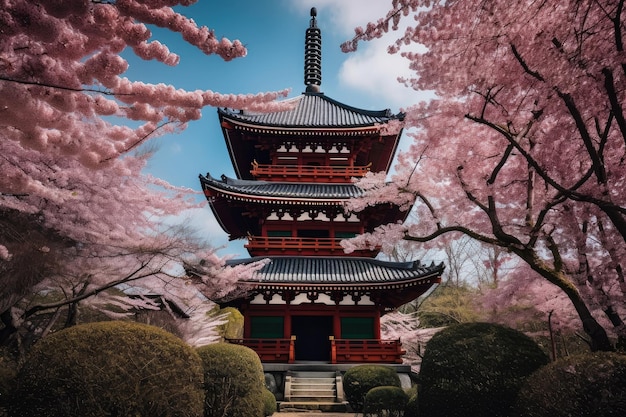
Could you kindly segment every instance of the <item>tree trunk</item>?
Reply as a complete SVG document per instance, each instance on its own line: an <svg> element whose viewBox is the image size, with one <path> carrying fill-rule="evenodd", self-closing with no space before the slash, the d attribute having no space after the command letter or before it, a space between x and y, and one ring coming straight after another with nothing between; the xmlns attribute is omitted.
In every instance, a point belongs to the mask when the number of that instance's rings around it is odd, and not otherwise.
<svg viewBox="0 0 626 417"><path fill-rule="evenodd" d="M561 289L567 296L572 303L582 323L585 333L589 336L591 340L589 344L592 351L614 351L613 347L604 328L594 318L575 285L561 272L549 267L541 260L536 255L532 250L525 248L524 249L512 250L528 263L529 266L547 280Z"/></svg>
<svg viewBox="0 0 626 417"><path fill-rule="evenodd" d="M13 334L17 331L17 327L15 326L11 312L11 307L0 314L0 321L5 325L0 331L0 346L5 345Z"/></svg>

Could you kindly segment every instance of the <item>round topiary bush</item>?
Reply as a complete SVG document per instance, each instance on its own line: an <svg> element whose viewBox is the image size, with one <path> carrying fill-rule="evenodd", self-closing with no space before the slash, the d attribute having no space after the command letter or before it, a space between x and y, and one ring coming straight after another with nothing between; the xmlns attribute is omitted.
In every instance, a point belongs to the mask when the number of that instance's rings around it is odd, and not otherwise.
<svg viewBox="0 0 626 417"><path fill-rule="evenodd" d="M557 417L574 416L617 417L626 416L626 356L616 353L598 352L572 356L558 360L546 366L539 369L528 378L520 390L516 407L516 415L522 417Z"/></svg>
<svg viewBox="0 0 626 417"><path fill-rule="evenodd" d="M225 343L217 343L199 348L198 352L203 362L204 372L205 404L204 402L205 417L260 417L264 415L264 404L263 393L266 389L264 383L265 379L261 362L257 354L250 348L240 345Z"/></svg>
<svg viewBox="0 0 626 417"><path fill-rule="evenodd" d="M372 416L383 417L402 417L408 400L408 396L402 388L395 386L380 386L370 389L364 399L363 411L364 417Z"/></svg>
<svg viewBox="0 0 626 417"><path fill-rule="evenodd" d="M502 326L488 323L464 323L451 326L439 332L428 342L419 373L420 387L418 398L419 414L430 417L492 417L509 416L519 389L529 375L540 367L548 363L549 358L534 341L522 333Z"/></svg>
<svg viewBox="0 0 626 417"><path fill-rule="evenodd" d="M9 349L0 348L0 417L6 417L6 408L9 400L11 387L15 384L18 366L17 361L13 355L7 350Z"/></svg>
<svg viewBox="0 0 626 417"><path fill-rule="evenodd" d="M52 334L39 341L32 349L24 365L18 373L10 407L10 415L16 417L47 416L53 417L72 416L158 416L162 417L177 416L202 417L203 404L202 375L202 363L194 350L177 337L153 326L126 322L102 322L75 326Z"/></svg>
<svg viewBox="0 0 626 417"><path fill-rule="evenodd" d="M343 375L343 387L346 398L352 408L356 412L362 412L366 394L373 388L381 386L393 386L400 387L401 385L399 377L393 368L381 365L359 365L351 368Z"/></svg>
<svg viewBox="0 0 626 417"><path fill-rule="evenodd" d="M215 314L217 316L225 316L225 323L216 327L220 335L225 339L239 339L243 337L243 329L244 317L240 311L233 307L227 307L218 310Z"/></svg>
<svg viewBox="0 0 626 417"><path fill-rule="evenodd" d="M415 385L407 392L408 400L404 412L404 417L418 417L418 400L417 386Z"/></svg>
<svg viewBox="0 0 626 417"><path fill-rule="evenodd" d="M270 416L277 411L277 404L276 399L273 393L269 389L264 389L263 392L264 414L265 417Z"/></svg>

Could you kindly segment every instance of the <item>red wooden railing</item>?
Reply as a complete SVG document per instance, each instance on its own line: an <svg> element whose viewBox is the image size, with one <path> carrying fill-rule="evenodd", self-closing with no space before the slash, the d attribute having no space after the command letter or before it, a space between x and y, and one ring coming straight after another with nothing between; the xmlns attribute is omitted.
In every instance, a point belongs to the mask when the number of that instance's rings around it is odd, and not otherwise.
<svg viewBox="0 0 626 417"><path fill-rule="evenodd" d="M255 351L263 362L293 363L295 360L295 336L290 339L227 339L228 342L243 345L248 347Z"/></svg>
<svg viewBox="0 0 626 417"><path fill-rule="evenodd" d="M314 252L320 254L344 254L343 248L340 244L341 239L325 238L310 238L288 237L276 237L254 236L248 236L248 243L244 246L251 251L257 252L262 251L278 250L284 252L289 252L289 254L299 254L302 252Z"/></svg>
<svg viewBox="0 0 626 417"><path fill-rule="evenodd" d="M323 179L332 182L333 180L344 182L348 181L353 177L363 177L370 169L370 165L364 166L324 166L302 165L280 165L260 164L254 161L250 173L255 177L261 177L270 181L273 178L283 180Z"/></svg>
<svg viewBox="0 0 626 417"><path fill-rule="evenodd" d="M323 238L276 237L254 236L248 236L248 242L245 246L253 256L262 256L266 252L270 251L275 252L279 251L285 255L304 255L308 254L323 255L347 255L339 242L343 239ZM352 252L349 256L371 256L377 252L364 249Z"/></svg>
<svg viewBox="0 0 626 417"><path fill-rule="evenodd" d="M331 357L332 363L402 363L402 356L406 353L402 348L400 340L357 339L331 339Z"/></svg>
<svg viewBox="0 0 626 417"><path fill-rule="evenodd" d="M357 339L335 339L330 336L331 346L331 363L402 363L402 357L405 353L399 340ZM297 359L295 352L295 335L289 339L228 339L229 342L244 345L254 350L259 356L262 362L294 363Z"/></svg>

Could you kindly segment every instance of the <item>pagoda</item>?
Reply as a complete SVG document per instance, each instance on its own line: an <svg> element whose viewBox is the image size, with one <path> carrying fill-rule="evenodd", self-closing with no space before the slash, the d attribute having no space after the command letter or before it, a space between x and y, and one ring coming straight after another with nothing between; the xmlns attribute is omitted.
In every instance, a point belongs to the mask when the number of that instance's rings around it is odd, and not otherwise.
<svg viewBox="0 0 626 417"><path fill-rule="evenodd" d="M370 172L389 171L402 132L388 133L394 129L384 129L391 121L402 121L404 114L393 114L389 110L373 111L356 108L332 99L321 92L321 32L317 26L315 9L311 9L310 25L306 31L304 77L306 89L301 95L287 100L288 110L266 113L259 113L223 108L217 110L226 144L237 178L200 176L202 189L216 218L231 239L247 239L248 258L230 261L230 265L247 264L264 259L269 260L263 267L241 281L240 295L216 301L222 306L236 307L244 316L244 338L233 342L246 345L257 352L263 363L295 364L305 362L336 364L379 363L400 364L404 353L399 340L381 340L380 321L381 316L418 297L440 281L443 265L425 265L419 262L392 262L377 260L378 248L346 254L339 241L374 229L381 224L404 221L408 213L391 204L380 204L357 213L346 211L345 202L364 193L352 181Z"/></svg>

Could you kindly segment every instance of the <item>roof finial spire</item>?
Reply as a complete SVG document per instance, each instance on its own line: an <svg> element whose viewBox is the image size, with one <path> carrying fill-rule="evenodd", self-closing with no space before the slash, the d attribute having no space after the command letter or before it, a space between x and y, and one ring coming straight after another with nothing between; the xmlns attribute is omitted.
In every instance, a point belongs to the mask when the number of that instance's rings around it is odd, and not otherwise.
<svg viewBox="0 0 626 417"><path fill-rule="evenodd" d="M320 92L321 78L321 32L317 25L316 19L317 13L316 8L312 7L310 12L311 16L310 25L306 31L305 42L305 53L304 76L304 80L306 87L306 92Z"/></svg>

